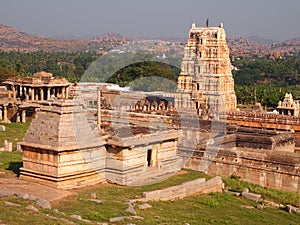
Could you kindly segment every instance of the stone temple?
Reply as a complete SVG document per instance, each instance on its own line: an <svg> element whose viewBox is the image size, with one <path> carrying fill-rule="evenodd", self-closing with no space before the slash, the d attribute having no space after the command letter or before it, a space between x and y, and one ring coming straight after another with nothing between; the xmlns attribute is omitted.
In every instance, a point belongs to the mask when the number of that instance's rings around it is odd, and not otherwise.
<svg viewBox="0 0 300 225"><path fill-rule="evenodd" d="M236 98L234 90L234 82L231 70L231 65L229 57L229 49L226 42L226 34L222 23L217 27L197 27L193 23L189 33L189 38L184 51L184 57L181 66L181 72L178 81L178 91L179 95L176 102L176 109L196 109L200 115L208 111L214 114L235 110L236 108Z"/></svg>
<svg viewBox="0 0 300 225"><path fill-rule="evenodd" d="M284 101L279 103L279 114L269 114L265 112L249 112L236 110L236 98L225 32L222 23L217 27L196 27L193 23L185 50L176 93L154 92L143 93L111 88L113 84L78 84L73 101L64 99L39 101L39 108L21 144L23 151L23 167L20 175L21 179L31 180L64 189L74 188L101 182L110 182L122 185L132 185L158 181L176 172L183 167L202 171L212 175L229 176L237 176L244 180L264 186L292 191L300 193L300 129L299 102L294 100L290 94L286 95Z"/></svg>

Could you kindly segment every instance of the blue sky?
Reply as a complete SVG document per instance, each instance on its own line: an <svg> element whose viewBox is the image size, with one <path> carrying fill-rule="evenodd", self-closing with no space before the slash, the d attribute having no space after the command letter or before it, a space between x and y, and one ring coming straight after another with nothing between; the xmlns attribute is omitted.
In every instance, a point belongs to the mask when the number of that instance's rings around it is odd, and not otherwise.
<svg viewBox="0 0 300 225"><path fill-rule="evenodd" d="M217 25L222 21L229 36L247 36L254 35L275 40L285 40L300 36L300 0L294 0L208 0L205 1L201 0L123 0L0 0L0 23L12 26L27 32L37 34L48 36L66 35L77 36L95 36L101 33L116 32L128 37L187 37L188 31L193 21L198 25L204 25L206 18L210 18L210 25Z"/></svg>

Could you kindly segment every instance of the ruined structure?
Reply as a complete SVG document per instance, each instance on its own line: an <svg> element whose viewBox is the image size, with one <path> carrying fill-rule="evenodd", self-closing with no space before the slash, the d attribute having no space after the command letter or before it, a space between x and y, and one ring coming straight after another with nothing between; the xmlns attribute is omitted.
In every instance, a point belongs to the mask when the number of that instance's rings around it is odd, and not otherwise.
<svg viewBox="0 0 300 225"><path fill-rule="evenodd" d="M23 165L20 176L21 179L30 180L56 187L65 189L70 188L103 182L105 179L105 161L106 151L104 146L105 144L103 137L99 137L95 131L92 131L88 124L85 112L79 106L77 107L71 102L52 102L41 102L41 107L35 118L32 122L21 144L23 151Z"/></svg>
<svg viewBox="0 0 300 225"><path fill-rule="evenodd" d="M68 82L65 78L53 77L52 73L48 73L43 71L35 73L32 77L20 78L10 78L3 82L0 88L0 121L5 122L26 122L26 118L31 118L35 112L35 109L40 107L36 102L39 101L49 100L51 98L68 99L69 95L69 88L70 84Z"/></svg>
<svg viewBox="0 0 300 225"><path fill-rule="evenodd" d="M233 175L247 181L274 188L300 192L300 155L296 152L299 145L300 122L298 114L299 103L293 101L290 95L277 107L283 115L267 114L260 111L242 112L236 110L236 99L233 87L233 80L230 69L229 53L224 29L222 24L218 27L205 27L192 26L185 50L181 73L179 77L177 93L153 93L131 92L127 90L108 88L109 84L85 84L78 86L75 101L49 102L41 103L41 108L28 131L22 144L24 151L24 165L21 171L21 178L35 181L62 188L71 188L104 181L125 185L138 184L156 180L173 173L184 167L202 171L214 175L229 176Z"/></svg>
<svg viewBox="0 0 300 225"><path fill-rule="evenodd" d="M47 100L51 98L51 96L58 98L67 99L69 95L68 90L69 85L68 81L64 78L53 77L52 73L48 73L43 71L35 73L32 77L20 78L9 78L3 83L7 88L9 92L9 96L15 101L18 99L22 101L22 100L29 101L29 100L33 101L38 100Z"/></svg>
<svg viewBox="0 0 300 225"><path fill-rule="evenodd" d="M190 29L188 42L185 47L183 60L181 66L181 72L178 81L178 95L175 105L177 109L197 109L200 115L209 112L213 114L235 110L236 106L236 98L234 90L234 81L231 72L231 65L229 57L229 50L226 41L226 34L222 23L217 27L196 27L194 23Z"/></svg>
<svg viewBox="0 0 300 225"><path fill-rule="evenodd" d="M82 105L72 101L54 102L49 101L45 102L40 102L41 107L27 132L21 145L23 150L23 166L21 169L20 179L31 180L59 188L68 189L106 181L123 185L139 184L147 180L152 182L162 176L172 174L176 172L180 169L177 153L177 148L178 132L174 130L152 130L152 132L147 128L136 126L130 128L121 123L112 127L107 123L103 132L88 122L88 112L84 110Z"/></svg>
<svg viewBox="0 0 300 225"><path fill-rule="evenodd" d="M281 115L285 115L299 117L300 115L300 101L294 100L292 94L290 93L286 93L284 98L283 102L279 101L277 109L279 114Z"/></svg>

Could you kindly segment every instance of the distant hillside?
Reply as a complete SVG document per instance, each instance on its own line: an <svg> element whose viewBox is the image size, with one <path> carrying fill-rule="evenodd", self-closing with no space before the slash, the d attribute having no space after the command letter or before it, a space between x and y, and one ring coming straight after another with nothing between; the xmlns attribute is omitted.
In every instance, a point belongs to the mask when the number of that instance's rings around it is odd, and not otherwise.
<svg viewBox="0 0 300 225"><path fill-rule="evenodd" d="M271 58L282 58L288 56L300 56L300 38L295 38L290 40L284 41L276 42L272 40L262 38L253 36L249 37L250 38L242 37L235 38L231 36L228 40L228 44L230 48L231 54L234 57L252 57L254 56L259 57L268 56Z"/></svg>
<svg viewBox="0 0 300 225"><path fill-rule="evenodd" d="M97 37L91 40L67 40L51 38L36 35L32 35L9 26L4 25L0 25L0 51L14 51L29 52L36 51L40 50L48 52L76 52L97 51L101 51L111 49L121 44L126 43L130 39L125 38L118 34L112 33L102 36Z"/></svg>
<svg viewBox="0 0 300 225"><path fill-rule="evenodd" d="M29 34L6 25L0 25L0 52L14 51L29 52L38 51L40 50L48 52L90 52L103 53L120 45L138 40L144 40L142 39L130 39L122 36L122 35L115 33L102 34L92 38L86 39L86 38L70 40L70 37L62 36L59 38L52 38L36 35ZM285 41L278 42L254 36L246 38L242 37L235 38L231 37L227 40L233 57L255 57L270 56L270 58L281 58L287 56L300 56L300 37ZM180 44L185 43L187 39L177 38L156 38L158 43L162 43L165 41Z"/></svg>
<svg viewBox="0 0 300 225"><path fill-rule="evenodd" d="M256 36L249 36L248 38L252 43L264 45L269 45L275 43L276 41L268 39L263 38Z"/></svg>

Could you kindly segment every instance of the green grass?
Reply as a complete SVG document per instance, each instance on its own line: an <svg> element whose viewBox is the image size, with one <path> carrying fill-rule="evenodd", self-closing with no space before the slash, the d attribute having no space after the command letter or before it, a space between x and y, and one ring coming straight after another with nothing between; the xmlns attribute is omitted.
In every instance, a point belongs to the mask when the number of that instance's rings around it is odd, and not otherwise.
<svg viewBox="0 0 300 225"><path fill-rule="evenodd" d="M76 222L74 219L69 218L65 216L60 213L56 213L52 211L48 210L43 210L39 208L39 212L34 212L26 210L25 207L29 205L32 205L38 208L35 204L35 202L15 197L7 197L3 198L0 198L0 210L1 208L0 215L0 219L4 224L17 225L24 224L24 225L28 224L41 225L64 225L67 223L63 221L58 219L53 219L48 217L47 214L60 218L65 218L71 221ZM19 205L21 206L8 206L4 205L5 200Z"/></svg>
<svg viewBox="0 0 300 225"><path fill-rule="evenodd" d="M182 170L186 172L169 178L159 183L143 186L135 186L131 187L112 185L108 184L103 186L82 191L78 194L78 198L74 200L73 195L67 198L59 204L57 205L58 209L63 211L69 214L77 213L87 219L107 221L111 217L131 215L123 211L129 206L123 202L130 199L142 197L142 192L155 190L164 188L180 184L184 182L196 179L202 177L208 177L205 174L197 171L187 170ZM100 205L92 202L81 200L79 199L87 199L91 197L91 193L96 193L98 198L104 202Z"/></svg>
<svg viewBox="0 0 300 225"><path fill-rule="evenodd" d="M249 190L250 191L259 194L261 194L264 199L284 204L289 204L300 207L299 206L300 202L300 194L298 194L294 192L290 192L274 189L264 187L254 184L248 182L242 181L237 178L222 178L227 188L232 191L243 192L244 188L248 188Z"/></svg>
<svg viewBox="0 0 300 225"><path fill-rule="evenodd" d="M154 190L183 183L183 182L201 177L206 177L206 175L196 171L184 170L184 173L179 174L159 183L150 185L143 186L127 187L108 184L91 187L78 191L77 195L70 196L57 202L52 204L52 208L57 208L59 212L39 208L39 213L33 213L24 209L27 205L36 203L14 197L0 198L0 218L4 224L67 224L63 221L49 218L46 214L60 218L64 218L79 224L89 224L84 222L80 222L70 218L70 215L75 214L79 215L86 219L93 221L92 225L98 222L106 222L113 217L131 215L125 211L127 205L124 201L141 196L141 192ZM240 224L244 225L251 224L299 224L300 219L300 215L290 214L282 209L269 208L261 209L255 208L259 203L240 197L235 197L221 193L211 193L213 194L194 195L182 199L171 201L148 202L152 205L152 209L140 210L135 207L138 216L144 217L144 220L127 220L113 224L127 224L132 223L137 225L168 224L173 225L192 224ZM95 191L97 198L102 200L101 204L95 203L87 200ZM5 206L3 201L8 201L22 205L18 207ZM241 206L254 206L250 210ZM239 184L240 189L244 183L238 180Z"/></svg>
<svg viewBox="0 0 300 225"><path fill-rule="evenodd" d="M0 152L0 171L2 171L6 173L14 173L15 175L19 175L19 169L22 165L22 153L20 152Z"/></svg>
<svg viewBox="0 0 300 225"><path fill-rule="evenodd" d="M4 145L4 140L8 140L9 142L13 142L13 148L15 151L16 147L16 143L18 142L21 142L30 124L30 122L25 122L27 123L9 123L11 124L4 123L0 123L0 125L4 125L6 127L6 131L4 132L0 132L0 147L3 147Z"/></svg>

